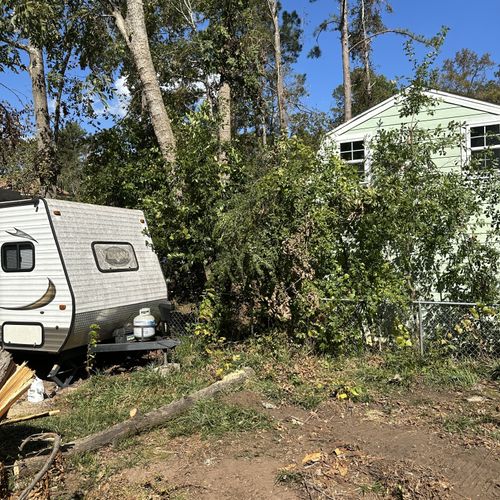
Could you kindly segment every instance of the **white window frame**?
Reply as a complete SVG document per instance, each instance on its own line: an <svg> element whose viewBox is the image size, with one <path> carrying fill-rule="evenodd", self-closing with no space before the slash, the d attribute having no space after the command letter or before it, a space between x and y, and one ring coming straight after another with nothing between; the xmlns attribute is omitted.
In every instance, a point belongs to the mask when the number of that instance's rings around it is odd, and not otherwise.
<svg viewBox="0 0 500 500"><path fill-rule="evenodd" d="M363 162L364 166L364 175L361 181L362 184L370 184L371 180L371 164L370 145L371 135L365 134L366 135L361 135L342 137L337 137L335 140L338 150L338 154L341 159L347 163L351 165L358 165ZM363 142L364 152L364 160L345 160L341 158L341 144L349 143L353 143L356 142Z"/></svg>
<svg viewBox="0 0 500 500"><path fill-rule="evenodd" d="M484 119L477 121L471 121L466 123L465 128L465 147L463 148L462 161L463 165L470 162L472 158L472 152L486 150L486 147L471 147L471 128L480 127L485 127L491 125L500 125L500 116L496 116L488 119ZM500 145L491 147L491 149L500 149Z"/></svg>

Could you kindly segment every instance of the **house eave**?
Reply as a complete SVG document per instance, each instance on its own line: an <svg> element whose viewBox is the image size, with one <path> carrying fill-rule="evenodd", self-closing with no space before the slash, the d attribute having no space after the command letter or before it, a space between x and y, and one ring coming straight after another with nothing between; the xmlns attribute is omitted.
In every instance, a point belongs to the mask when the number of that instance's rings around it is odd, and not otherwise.
<svg viewBox="0 0 500 500"><path fill-rule="evenodd" d="M475 99L432 89L423 93L428 97L440 100L444 102L476 110L480 112L485 112L500 116L500 106ZM340 125L326 134L326 137L334 138L339 135L347 133L350 130L383 112L396 104L397 100L402 97L402 92L389 98L359 115Z"/></svg>

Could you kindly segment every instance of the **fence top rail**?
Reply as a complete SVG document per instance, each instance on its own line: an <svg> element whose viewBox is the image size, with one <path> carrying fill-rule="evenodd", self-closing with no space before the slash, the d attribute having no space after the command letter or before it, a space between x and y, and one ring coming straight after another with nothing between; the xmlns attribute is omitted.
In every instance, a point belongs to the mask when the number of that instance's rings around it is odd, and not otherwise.
<svg viewBox="0 0 500 500"><path fill-rule="evenodd" d="M442 301L413 301L413 304L429 305L433 305L456 306L480 306L482 305L490 307L500 307L500 304L486 304L479 302L464 302Z"/></svg>
<svg viewBox="0 0 500 500"><path fill-rule="evenodd" d="M486 306L491 307L500 308L500 304L490 304L479 302L467 302L445 301L417 300L410 303L417 305L432 305L455 306ZM324 297L321 300L326 302L331 301L343 303L350 303L355 304L362 303L366 302L366 299L337 299Z"/></svg>

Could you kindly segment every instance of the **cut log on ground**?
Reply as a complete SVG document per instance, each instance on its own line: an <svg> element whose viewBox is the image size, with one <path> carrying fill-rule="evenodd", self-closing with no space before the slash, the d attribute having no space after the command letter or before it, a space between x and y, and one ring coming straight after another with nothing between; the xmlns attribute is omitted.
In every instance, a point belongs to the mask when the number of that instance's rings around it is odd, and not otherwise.
<svg viewBox="0 0 500 500"><path fill-rule="evenodd" d="M5 351L6 350L0 348L0 389L6 381L13 373L15 369L15 365L9 352Z"/></svg>
<svg viewBox="0 0 500 500"><path fill-rule="evenodd" d="M254 370L250 368L246 368L229 374L222 379L203 389L194 392L185 397L143 415L137 414L132 418L124 422L116 424L102 431L88 436L63 446L62 449L64 456L70 456L81 453L92 451L118 440L149 430L166 422L178 416L195 405L198 401L212 397L220 393L244 383L254 374ZM40 467L45 460L41 457L34 457L17 462L17 473L21 476L25 476Z"/></svg>
<svg viewBox="0 0 500 500"><path fill-rule="evenodd" d="M250 368L246 368L230 374L226 376L221 380L205 388L192 393L185 397L143 415L138 414L133 418L129 420L115 425L102 431L78 440L65 446L68 455L72 455L95 450L112 442L153 428L162 424L169 420L174 418L194 406L197 401L204 399L209 398L231 387L237 386L247 380L255 372Z"/></svg>

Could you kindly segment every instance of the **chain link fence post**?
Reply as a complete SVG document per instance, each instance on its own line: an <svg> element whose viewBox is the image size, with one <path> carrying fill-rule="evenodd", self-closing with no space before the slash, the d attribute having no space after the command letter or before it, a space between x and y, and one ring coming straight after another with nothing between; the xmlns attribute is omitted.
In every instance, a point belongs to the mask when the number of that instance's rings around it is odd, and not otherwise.
<svg viewBox="0 0 500 500"><path fill-rule="evenodd" d="M423 319L422 308L422 304L419 300L418 305L418 324L419 340L420 354L423 358L424 354L424 332Z"/></svg>

